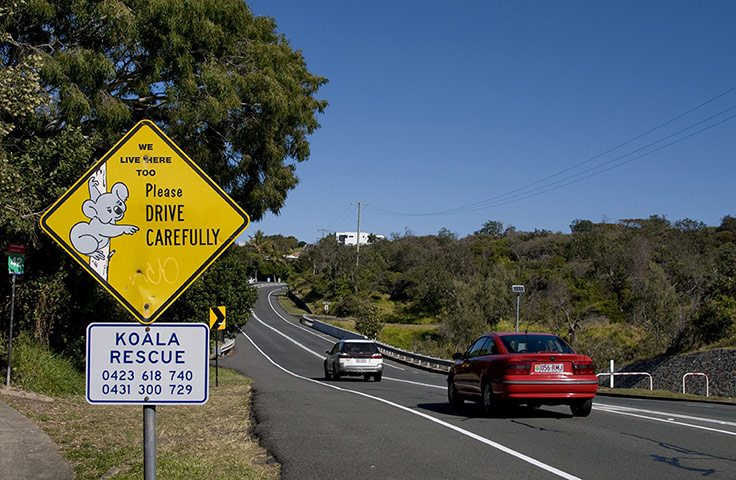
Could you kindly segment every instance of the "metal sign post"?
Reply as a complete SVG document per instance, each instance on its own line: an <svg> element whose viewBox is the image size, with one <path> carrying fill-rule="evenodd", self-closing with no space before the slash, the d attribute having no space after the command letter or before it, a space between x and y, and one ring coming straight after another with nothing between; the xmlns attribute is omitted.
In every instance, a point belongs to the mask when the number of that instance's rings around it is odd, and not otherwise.
<svg viewBox="0 0 736 480"><path fill-rule="evenodd" d="M519 330L519 312L520 298L520 294L525 292L525 289L523 285L512 285L512 292L517 293L516 312L516 332L520 331Z"/></svg>
<svg viewBox="0 0 736 480"><path fill-rule="evenodd" d="M144 448L144 480L156 480L156 409L155 405L147 405L143 407L143 426Z"/></svg>
<svg viewBox="0 0 736 480"><path fill-rule="evenodd" d="M13 323L14 319L14 304L16 276L14 273L12 277L11 303L10 320L9 332L8 355L8 360L6 376L6 387L10 387L10 385L12 354Z"/></svg>
<svg viewBox="0 0 736 480"><path fill-rule="evenodd" d="M9 328L8 351L8 361L6 375L6 387L10 386L12 358L12 344L13 334L14 312L14 303L16 280L16 275L24 273L24 257L26 250L24 244L18 244L10 243L8 249L9 256L8 260L9 272L12 276L11 298L10 321Z"/></svg>

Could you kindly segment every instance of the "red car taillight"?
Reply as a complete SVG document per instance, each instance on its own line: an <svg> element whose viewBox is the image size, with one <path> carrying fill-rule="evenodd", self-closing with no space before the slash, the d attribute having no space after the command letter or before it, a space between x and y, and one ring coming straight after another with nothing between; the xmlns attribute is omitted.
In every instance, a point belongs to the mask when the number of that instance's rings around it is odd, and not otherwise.
<svg viewBox="0 0 736 480"><path fill-rule="evenodd" d="M588 361L581 362L573 362L573 373L576 375L595 375L595 371L594 364Z"/></svg>
<svg viewBox="0 0 736 480"><path fill-rule="evenodd" d="M378 359L382 359L382 355L379 353L375 354L373 354L371 358Z"/></svg>
<svg viewBox="0 0 736 480"><path fill-rule="evenodd" d="M509 361L506 366L506 375L522 375L529 374L531 369L531 361L515 360L517 361Z"/></svg>
<svg viewBox="0 0 736 480"><path fill-rule="evenodd" d="M351 358L350 354L346 353L339 353L338 356L340 358Z"/></svg>

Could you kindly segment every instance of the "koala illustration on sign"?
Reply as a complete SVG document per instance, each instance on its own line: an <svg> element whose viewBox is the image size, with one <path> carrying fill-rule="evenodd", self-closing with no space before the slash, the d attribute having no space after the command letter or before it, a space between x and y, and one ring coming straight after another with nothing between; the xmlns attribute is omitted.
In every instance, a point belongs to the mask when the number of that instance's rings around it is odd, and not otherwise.
<svg viewBox="0 0 736 480"><path fill-rule="evenodd" d="M83 202L82 209L84 215L90 218L90 222L80 222L74 225L70 231L71 244L80 254L89 256L98 260L105 260L105 255L102 250L109 244L110 240L123 234L130 235L138 231L138 227L133 225L117 225L118 221L122 220L126 210L126 204L129 194L127 186L122 182L115 183L110 193L101 193L98 188L99 182L92 176L88 182L89 193L90 199ZM111 258L115 251L111 250L107 258Z"/></svg>

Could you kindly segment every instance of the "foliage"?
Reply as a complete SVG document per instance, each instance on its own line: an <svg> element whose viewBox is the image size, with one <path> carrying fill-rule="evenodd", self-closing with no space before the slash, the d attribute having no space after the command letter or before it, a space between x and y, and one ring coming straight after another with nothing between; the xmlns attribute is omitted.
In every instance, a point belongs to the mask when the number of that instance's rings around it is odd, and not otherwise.
<svg viewBox="0 0 736 480"><path fill-rule="evenodd" d="M642 219L626 219L614 224L573 220L570 235L546 231L520 232L490 220L475 234L460 238L443 228L437 235L419 237L408 234L361 248L360 266L355 265L354 252L329 238L307 248L295 267L299 282L315 306L330 300L337 308L330 313L354 316L359 307L367 302L381 308L390 322L415 323L420 319L441 325L434 336L415 343L426 351L462 351L478 334L495 329L514 329L517 297L511 293L512 284L524 284L527 292L520 296L520 330L556 332L599 362L613 358L620 362L701 347L712 343L727 344L736 332L736 231L734 217L726 216L719 227L709 227L690 218L671 222L661 215Z"/></svg>
<svg viewBox="0 0 736 480"><path fill-rule="evenodd" d="M499 221L489 220L484 223L481 229L475 232L475 235L489 235L496 239L501 237L504 231L503 227L503 223Z"/></svg>
<svg viewBox="0 0 736 480"><path fill-rule="evenodd" d="M119 1L91 0L48 0L44 2L19 2L1 21L0 65L5 72L0 79L13 78L37 65L38 84L53 101L36 119L33 130L2 127L21 137L52 139L67 125L80 126L85 136L97 135L94 158L98 158L136 122L147 117L155 122L257 221L267 210L278 214L287 193L298 183L294 165L283 161L288 158L300 163L308 158L310 153L307 137L319 127L315 114L324 110L327 103L314 97L326 80L309 72L300 51L292 49L284 36L276 33L274 19L253 16L245 2L237 0L181 0L162 2L143 0L126 4ZM23 90L33 93L37 83L29 79ZM28 117L28 108L17 111Z"/></svg>
<svg viewBox="0 0 736 480"><path fill-rule="evenodd" d="M710 343L714 343L728 337L734 333L734 328L736 325L736 300L732 297L724 295L719 295L718 297L707 300L705 304L694 317L692 323L692 328L695 338L706 344Z"/></svg>
<svg viewBox="0 0 736 480"><path fill-rule="evenodd" d="M261 281L280 279L284 281L288 280L293 269L291 262L286 257L298 251L305 245L292 236L273 235L267 236L259 229L254 234L249 236L250 240L244 244L239 256L246 268L250 277Z"/></svg>
<svg viewBox="0 0 736 480"><path fill-rule="evenodd" d="M191 321L209 323L209 309L218 306L226 306L226 333L236 335L246 323L250 315L250 310L255 304L257 297L257 290L247 282L247 275L245 266L238 260L236 246L232 246L212 265L203 273L201 278L192 285L161 317L160 321L183 322Z"/></svg>
<svg viewBox="0 0 736 480"><path fill-rule="evenodd" d="M18 332L26 332L40 345L65 354L81 367L84 357L84 327L94 321L130 321L129 315L106 291L41 232L38 221L43 212L140 119L151 119L256 221L268 212L278 214L288 194L297 184L296 165L310 157L308 136L320 127L316 117L328 106L316 93L327 80L310 72L300 51L292 47L271 18L253 16L246 3L239 0L188 0L123 2L119 0L23 0L3 3L0 10L0 246L5 252L8 241L27 245L25 273L17 278L15 313ZM272 248L258 256L224 254L175 304L164 318L191 321L206 319L206 309L217 304L228 305L228 320L233 329L244 324L256 293L242 283L257 270L268 276L287 278L291 268L280 252L299 242L290 238L272 238ZM11 284L6 275L0 284L3 290L0 326L8 325Z"/></svg>
<svg viewBox="0 0 736 480"><path fill-rule="evenodd" d="M404 325L392 324L385 324L377 338L380 341L404 350L411 351L418 351L429 342L436 342L441 340L437 327L427 326Z"/></svg>
<svg viewBox="0 0 736 480"><path fill-rule="evenodd" d="M11 385L34 392L52 396L73 395L83 394L85 379L72 362L54 353L46 347L39 346L28 334L21 334L13 340L11 379ZM7 374L5 362L2 369L3 379ZM6 340L2 343L6 345Z"/></svg>
<svg viewBox="0 0 736 480"><path fill-rule="evenodd" d="M371 339L376 339L384 326L379 317L378 308L373 305L366 303L360 305L359 311L355 315L356 319L355 328L357 332Z"/></svg>

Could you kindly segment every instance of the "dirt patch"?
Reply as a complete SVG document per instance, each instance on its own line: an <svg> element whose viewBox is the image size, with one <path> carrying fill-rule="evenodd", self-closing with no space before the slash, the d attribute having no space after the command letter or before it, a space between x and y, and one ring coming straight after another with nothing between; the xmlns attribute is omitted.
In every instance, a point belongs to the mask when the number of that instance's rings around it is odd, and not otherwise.
<svg viewBox="0 0 736 480"><path fill-rule="evenodd" d="M33 401L42 402L53 402L54 399L45 395L40 394L23 390L17 389L13 387L0 387L0 396L5 396L9 398L17 399L17 401L29 400Z"/></svg>

